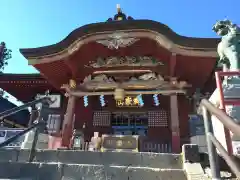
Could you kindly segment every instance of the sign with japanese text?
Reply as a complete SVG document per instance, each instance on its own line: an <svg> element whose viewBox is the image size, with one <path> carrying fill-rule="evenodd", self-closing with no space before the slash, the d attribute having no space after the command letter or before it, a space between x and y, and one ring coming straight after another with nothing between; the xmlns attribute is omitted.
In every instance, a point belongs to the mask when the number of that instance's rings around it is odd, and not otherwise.
<svg viewBox="0 0 240 180"><path fill-rule="evenodd" d="M120 152L121 151L125 151L138 152L138 136L126 135L103 135L102 138L102 146L101 151L105 152L108 151L116 151Z"/></svg>
<svg viewBox="0 0 240 180"><path fill-rule="evenodd" d="M48 96L50 97L53 102L54 100L54 103L53 103L48 107L53 108L60 108L61 106L61 95L55 94L50 95ZM38 95L34 98L37 99L35 100L45 97L45 95L40 95L42 94ZM41 107L41 103L39 103L35 105L37 107L35 108Z"/></svg>
<svg viewBox="0 0 240 180"><path fill-rule="evenodd" d="M127 96L126 96L124 100L117 100L116 102L116 106L119 107L139 107L140 105L137 97Z"/></svg>

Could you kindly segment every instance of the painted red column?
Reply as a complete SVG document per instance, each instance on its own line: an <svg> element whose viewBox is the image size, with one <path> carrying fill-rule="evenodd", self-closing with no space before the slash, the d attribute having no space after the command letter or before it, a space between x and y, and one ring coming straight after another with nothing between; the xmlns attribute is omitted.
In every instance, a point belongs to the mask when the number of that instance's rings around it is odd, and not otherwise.
<svg viewBox="0 0 240 180"><path fill-rule="evenodd" d="M180 138L180 134L179 121L178 106L178 102L177 95L171 95L170 98L170 106L171 122L172 139L172 151L175 153L180 153L181 149Z"/></svg>
<svg viewBox="0 0 240 180"><path fill-rule="evenodd" d="M68 99L68 103L66 112L63 123L62 134L62 146L65 147L69 147L72 135L74 123L74 117L76 101L76 97L74 96L70 96Z"/></svg>

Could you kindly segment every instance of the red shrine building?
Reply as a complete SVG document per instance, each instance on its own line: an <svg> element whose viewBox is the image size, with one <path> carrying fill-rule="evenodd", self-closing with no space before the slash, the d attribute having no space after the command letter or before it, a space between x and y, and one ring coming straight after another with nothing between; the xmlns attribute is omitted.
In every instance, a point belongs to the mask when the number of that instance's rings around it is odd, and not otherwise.
<svg viewBox="0 0 240 180"><path fill-rule="evenodd" d="M41 74L5 74L0 77L0 86L5 90L23 102L28 102L34 100L37 94L42 94L49 89L51 94L59 97L58 106L51 108L53 120L51 128L53 134L59 134L62 138L62 146L68 146L71 138L73 129L84 129L84 139L89 140L95 131L104 134L140 135L144 137L142 143L149 142L166 143L172 152L180 152L181 144L189 142L189 114L194 113L196 103L193 97L197 89L203 95L214 92L215 82L213 75L215 69L217 57L216 49L219 39L185 37L177 34L167 26L158 22L150 20L136 20L126 15L118 7L118 14L104 22L85 25L73 31L64 39L56 44L43 47L24 49L19 49L23 56L27 59L29 64L36 68Z"/></svg>

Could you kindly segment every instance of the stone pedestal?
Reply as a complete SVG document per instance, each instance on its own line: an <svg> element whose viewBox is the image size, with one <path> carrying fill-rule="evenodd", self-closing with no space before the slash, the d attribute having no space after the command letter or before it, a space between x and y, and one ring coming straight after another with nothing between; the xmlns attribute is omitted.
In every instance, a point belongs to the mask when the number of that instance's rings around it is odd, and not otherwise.
<svg viewBox="0 0 240 180"><path fill-rule="evenodd" d="M182 147L182 153L183 163L189 162L190 163L198 163L200 161L199 150L198 145L194 144L184 144Z"/></svg>
<svg viewBox="0 0 240 180"><path fill-rule="evenodd" d="M227 99L233 99L231 100L238 99L240 102L240 78L235 78L229 79L224 82L223 86L224 98ZM227 104L226 109L227 114L233 118L236 123L240 124L240 106L238 105L228 105ZM236 135L231 133L232 145L233 153L239 155L240 143L240 137Z"/></svg>
<svg viewBox="0 0 240 180"><path fill-rule="evenodd" d="M223 84L223 87L224 99L239 99L240 101L240 78L236 78L236 77L234 78L225 80ZM233 105L229 105L227 106L226 107L226 111L230 117L231 116L237 123L240 123L240 106Z"/></svg>
<svg viewBox="0 0 240 180"><path fill-rule="evenodd" d="M240 78L234 77L233 78L224 80L223 84L223 88L224 100L234 100L239 99L240 101ZM214 116L212 116L212 120L214 133L219 142L227 149L226 146L226 139L225 134L224 127L220 121ZM237 123L240 123L240 106L232 105L228 105L225 107L228 115L232 117ZM220 90L216 89L210 98L209 101L219 108L220 102L220 96L219 91ZM240 137L235 137L234 133L233 135L232 133L232 139L240 139ZM234 146L233 149L234 151Z"/></svg>
<svg viewBox="0 0 240 180"><path fill-rule="evenodd" d="M49 138L48 134L46 134L40 133L38 137L38 141L36 147L36 149L48 149L48 146ZM33 141L35 131L33 131L35 130L31 131L27 133L23 142L21 146L21 149L31 149Z"/></svg>

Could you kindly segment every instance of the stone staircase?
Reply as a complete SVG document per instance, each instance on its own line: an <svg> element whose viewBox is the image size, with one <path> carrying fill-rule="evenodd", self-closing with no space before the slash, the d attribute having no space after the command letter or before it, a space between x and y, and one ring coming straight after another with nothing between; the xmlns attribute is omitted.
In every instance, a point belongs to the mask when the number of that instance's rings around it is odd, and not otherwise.
<svg viewBox="0 0 240 180"><path fill-rule="evenodd" d="M26 163L30 152L27 150L18 150L14 149L8 150L0 149L0 179L39 180L174 180L183 180L187 179L183 170L179 154L166 154L144 153L111 152L98 152L80 151L60 150L56 151L52 150L41 150L37 151L36 156L33 163Z"/></svg>

